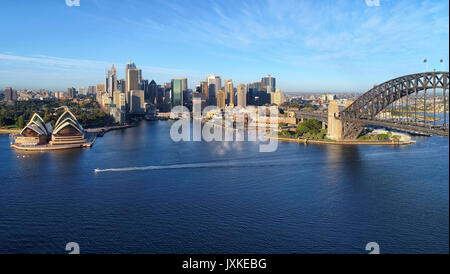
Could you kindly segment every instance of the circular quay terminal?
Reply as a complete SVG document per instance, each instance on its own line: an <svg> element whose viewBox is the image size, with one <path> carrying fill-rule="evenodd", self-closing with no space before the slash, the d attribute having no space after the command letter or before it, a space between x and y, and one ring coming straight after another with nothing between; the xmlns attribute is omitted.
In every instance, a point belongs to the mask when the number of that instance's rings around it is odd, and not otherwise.
<svg viewBox="0 0 450 274"><path fill-rule="evenodd" d="M140 265L152 273L299 273L308 267L353 270L386 270L390 264L411 268L438 266L446 260L449 249L449 0L200 0L192 1L170 0L68 0L8 1L1 2L0 53L0 259L2 264L47 269L61 261L66 268L84 270L81 260L99 268Z"/></svg>

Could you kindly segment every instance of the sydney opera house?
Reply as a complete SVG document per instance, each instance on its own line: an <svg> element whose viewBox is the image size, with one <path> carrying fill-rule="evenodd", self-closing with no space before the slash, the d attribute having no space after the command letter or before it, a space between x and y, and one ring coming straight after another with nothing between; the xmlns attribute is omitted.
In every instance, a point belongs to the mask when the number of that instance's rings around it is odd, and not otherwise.
<svg viewBox="0 0 450 274"><path fill-rule="evenodd" d="M34 114L29 122L22 130L19 135L15 136L13 147L17 149L24 149L33 150L33 148L42 150L43 148L52 149L57 149L79 147L84 147L87 143L85 131L76 118L68 109L58 118L54 129L50 123L46 124L42 118L38 114Z"/></svg>

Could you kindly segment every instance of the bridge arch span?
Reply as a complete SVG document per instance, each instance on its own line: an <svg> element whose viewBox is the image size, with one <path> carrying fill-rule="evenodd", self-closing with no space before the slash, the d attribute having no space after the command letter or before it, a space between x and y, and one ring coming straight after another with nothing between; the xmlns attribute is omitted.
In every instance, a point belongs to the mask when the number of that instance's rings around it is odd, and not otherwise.
<svg viewBox="0 0 450 274"><path fill-rule="evenodd" d="M449 72L426 72L422 73L412 74L396 78L385 82L379 85L375 86L356 100L348 107L339 113L339 118L343 123L343 139L353 139L358 137L362 130L364 125L371 124L378 120L376 116L395 102L409 95L423 91L441 89L443 90L444 108L444 122L442 126L433 128L425 123L421 125L398 122L398 127L393 122L391 127L408 129L408 127L417 128L417 132L425 131L426 133L433 132L437 135L448 136L448 124L446 120L446 108L448 104L448 99L446 95L449 81ZM380 121L376 123L382 124Z"/></svg>

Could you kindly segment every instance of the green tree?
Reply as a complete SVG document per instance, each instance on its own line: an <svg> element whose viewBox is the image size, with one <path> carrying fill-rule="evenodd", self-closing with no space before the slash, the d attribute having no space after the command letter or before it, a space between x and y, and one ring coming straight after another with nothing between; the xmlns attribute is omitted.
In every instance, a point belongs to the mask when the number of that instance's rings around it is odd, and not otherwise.
<svg viewBox="0 0 450 274"><path fill-rule="evenodd" d="M383 141L387 140L389 139L389 135L387 134L378 134L377 136L378 140Z"/></svg>
<svg viewBox="0 0 450 274"><path fill-rule="evenodd" d="M24 118L23 115L20 115L18 118L16 125L18 128L24 128L25 126Z"/></svg>
<svg viewBox="0 0 450 274"><path fill-rule="evenodd" d="M302 136L306 134L307 133L314 135L319 133L322 129L322 126L320 122L314 119L309 119L311 120L307 120L299 124L296 131L299 136Z"/></svg>

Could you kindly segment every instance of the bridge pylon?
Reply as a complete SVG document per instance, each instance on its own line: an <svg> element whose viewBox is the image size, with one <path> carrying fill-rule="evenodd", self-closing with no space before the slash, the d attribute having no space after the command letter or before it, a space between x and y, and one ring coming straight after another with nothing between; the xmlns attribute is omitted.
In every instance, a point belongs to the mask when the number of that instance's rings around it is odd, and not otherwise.
<svg viewBox="0 0 450 274"><path fill-rule="evenodd" d="M328 108L328 128L327 137L334 140L341 140L343 136L343 125L342 121L338 119L339 115L339 109L338 104L337 102L333 100L334 101L330 101Z"/></svg>

